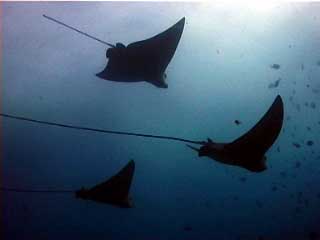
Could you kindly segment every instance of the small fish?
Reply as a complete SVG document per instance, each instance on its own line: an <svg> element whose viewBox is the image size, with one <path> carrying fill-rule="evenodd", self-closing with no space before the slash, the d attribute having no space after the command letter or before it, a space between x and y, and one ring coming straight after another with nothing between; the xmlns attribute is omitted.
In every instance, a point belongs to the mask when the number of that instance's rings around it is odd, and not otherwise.
<svg viewBox="0 0 320 240"><path fill-rule="evenodd" d="M271 68L276 70L280 69L280 64L274 64L270 65Z"/></svg>
<svg viewBox="0 0 320 240"><path fill-rule="evenodd" d="M298 143L292 142L294 143L292 143L294 147L299 148L302 146Z"/></svg>
<svg viewBox="0 0 320 240"><path fill-rule="evenodd" d="M310 105L311 108L314 109L316 108L316 103L315 102L311 102Z"/></svg>
<svg viewBox="0 0 320 240"><path fill-rule="evenodd" d="M269 89L276 88L279 86L281 79L282 78L278 78L275 82L269 84L268 87Z"/></svg>
<svg viewBox="0 0 320 240"><path fill-rule="evenodd" d="M237 125L240 125L241 123L241 121L237 120L236 120L233 122Z"/></svg>
<svg viewBox="0 0 320 240"><path fill-rule="evenodd" d="M308 140L307 143L308 146L311 146L315 143L311 140Z"/></svg>

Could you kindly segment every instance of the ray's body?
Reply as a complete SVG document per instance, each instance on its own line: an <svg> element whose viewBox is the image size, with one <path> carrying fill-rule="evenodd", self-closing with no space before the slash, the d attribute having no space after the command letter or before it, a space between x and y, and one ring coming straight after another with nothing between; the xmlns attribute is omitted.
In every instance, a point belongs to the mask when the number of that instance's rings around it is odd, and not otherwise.
<svg viewBox="0 0 320 240"><path fill-rule="evenodd" d="M117 43L115 47L107 49L106 56L109 60L104 70L95 75L106 80L120 82L136 82L145 81L150 83L159 88L167 88L168 86L165 80L166 76L165 71L175 52L182 34L185 22L185 18L183 18L170 28L163 32L151 38L129 44L127 47L121 43Z"/></svg>
<svg viewBox="0 0 320 240"><path fill-rule="evenodd" d="M188 145L189 147L198 152L199 157L206 156L214 160L225 164L239 166L254 172L260 172L266 170L266 158L265 153L273 144L276 140L282 128L284 111L283 108L283 103L281 97L277 95L277 97L269 109L256 125L246 133L232 142L228 143L220 143L214 142L210 139L198 149L192 146Z"/></svg>

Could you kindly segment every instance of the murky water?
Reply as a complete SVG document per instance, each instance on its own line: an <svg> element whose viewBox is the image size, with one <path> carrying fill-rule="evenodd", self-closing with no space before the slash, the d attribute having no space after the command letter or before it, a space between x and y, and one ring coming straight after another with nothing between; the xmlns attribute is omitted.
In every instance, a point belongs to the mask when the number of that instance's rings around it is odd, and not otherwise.
<svg viewBox="0 0 320 240"><path fill-rule="evenodd" d="M2 171L3 185L7 187L39 189L67 189L76 190L84 186L91 186L113 175L131 159L136 161L136 169L131 191L135 206L131 209L120 209L112 206L76 199L73 194L47 194L2 192L5 239L173 239L298 239L318 239L320 214L319 164L320 158L319 138L320 120L320 50L319 45L320 3L300 3L270 4L245 6L241 4L175 3L78 2L72 3L8 3L2 3L2 55L1 112L48 121L114 130L173 136L198 140L211 139L221 142L231 141L247 131L262 117L279 93L284 100L285 120L281 134L267 154L268 169L261 173L252 173L244 169L221 164L206 158L200 158L182 143L163 140L100 134L29 123L11 119L1 118L3 148ZM112 43L120 42L126 45L159 34L185 16L186 24L176 52L166 71L169 89L160 89L146 82L132 83L120 83L102 80L94 76L106 66L106 46L43 18L41 14L47 14L99 38Z"/></svg>

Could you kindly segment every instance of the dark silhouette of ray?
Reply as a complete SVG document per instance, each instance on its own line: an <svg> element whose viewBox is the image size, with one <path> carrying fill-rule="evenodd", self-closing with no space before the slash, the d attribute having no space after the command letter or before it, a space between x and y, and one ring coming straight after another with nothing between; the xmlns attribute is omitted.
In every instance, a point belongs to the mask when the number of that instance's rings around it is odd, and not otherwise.
<svg viewBox="0 0 320 240"><path fill-rule="evenodd" d="M145 81L150 83L159 88L167 88L168 86L165 80L166 76L165 71L175 52L181 37L184 28L185 18L183 18L170 28L163 32L151 38L129 44L127 47L121 43L114 45L99 39L88 34L62 22L46 15L43 15L43 17L99 42L109 46L106 52L106 56L109 60L104 70L95 75L105 80L120 82L136 82Z"/></svg>
<svg viewBox="0 0 320 240"><path fill-rule="evenodd" d="M0 191L10 192L27 193L50 193L59 194L74 193L76 197L82 199L95 201L101 203L105 203L114 205L119 207L128 208L132 207L131 197L129 197L129 193L134 173L135 168L135 164L133 160L132 160L115 175L110 178L106 181L95 186L89 189L82 188L76 191L72 190L68 190L46 189L46 190L19 188L14 188L0 187Z"/></svg>
<svg viewBox="0 0 320 240"><path fill-rule="evenodd" d="M218 143L214 142L210 139L199 149L189 145L186 146L198 152L199 157L206 156L224 164L239 166L254 172L260 172L266 170L266 160L265 153L270 148L277 138L282 128L284 111L283 108L283 103L281 97L278 95L272 105L267 112L253 128L239 138L230 143Z"/></svg>
<svg viewBox="0 0 320 240"><path fill-rule="evenodd" d="M269 89L276 88L279 86L281 79L282 78L278 78L275 82L269 84L268 87Z"/></svg>
<svg viewBox="0 0 320 240"><path fill-rule="evenodd" d="M82 199L95 201L97 202L111 204L120 207L127 208L131 208L132 206L131 198L129 197L129 193L133 176L134 174L135 164L132 159L124 168L120 170L121 171L106 181L95 186L89 189L82 188L76 192L76 197Z"/></svg>
<svg viewBox="0 0 320 240"><path fill-rule="evenodd" d="M280 69L280 64L274 64L270 65L270 68L277 70Z"/></svg>
<svg viewBox="0 0 320 240"><path fill-rule="evenodd" d="M163 32L151 38L145 40L132 43L125 47L122 43L117 43L116 46L107 50L106 56L109 60L107 65L104 70L96 75L101 78L107 80L121 82L134 82L145 81L150 83L159 88L167 88L168 86L165 80L166 76L165 71L175 52L183 31L185 22L185 18L183 18L170 28Z"/></svg>

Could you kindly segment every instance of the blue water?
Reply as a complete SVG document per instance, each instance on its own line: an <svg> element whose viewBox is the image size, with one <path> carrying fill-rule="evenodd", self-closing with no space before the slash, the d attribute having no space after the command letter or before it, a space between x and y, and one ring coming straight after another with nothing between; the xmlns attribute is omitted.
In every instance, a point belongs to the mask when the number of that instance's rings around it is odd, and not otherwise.
<svg viewBox="0 0 320 240"><path fill-rule="evenodd" d="M281 134L267 154L269 168L261 173L252 173L240 168L224 165L207 158L200 158L182 143L162 140L93 133L41 125L1 118L2 134L2 185L8 187L40 189L56 188L76 190L83 186L91 186L115 174L131 159L135 159L136 167L131 193L136 207L129 209L121 209L106 205L76 199L73 194L41 194L2 192L3 215L2 234L7 239L137 239L141 240L186 239L273 239L309 239L319 233L320 209L320 162L319 138L320 120L320 67L317 63L320 59L320 3L286 3L264 9L260 7L224 4L186 3L67 2L53 3L40 2L28 3L2 2L2 55L1 112L47 121L117 130L166 135L199 140L209 137L220 142L231 141L247 131L262 117L278 94L283 97L285 109L285 120ZM111 43L121 42L125 44L148 38L165 30L181 18L186 17L185 29L174 57L167 68L169 89L160 89L143 82L131 84L104 81L94 76L106 66L105 46L43 18L42 14L49 15ZM279 78L282 78L277 88L267 88ZM280 70L270 68L273 63L280 64ZM315 143L311 147L306 144L310 139ZM292 143L299 143L301 148L294 147ZM233 122L237 119L241 121L240 126Z"/></svg>

